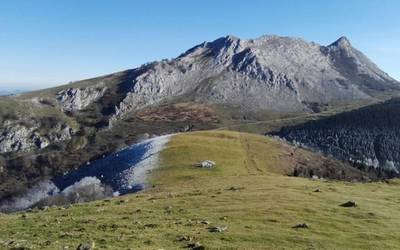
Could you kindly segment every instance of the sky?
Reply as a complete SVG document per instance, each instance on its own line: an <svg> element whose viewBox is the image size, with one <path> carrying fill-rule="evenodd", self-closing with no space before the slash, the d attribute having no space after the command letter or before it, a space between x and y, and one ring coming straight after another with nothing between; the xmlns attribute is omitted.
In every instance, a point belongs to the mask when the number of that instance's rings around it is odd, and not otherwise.
<svg viewBox="0 0 400 250"><path fill-rule="evenodd" d="M325 45L329 44L344 35L349 38L354 47L362 51L382 69L400 81L400 0L332 0L328 1L312 0L303 1L291 0L167 0L84 0L0 0L0 90L28 90L48 87L119 71L136 67L146 62L175 57L197 44L230 34L243 38L256 38L265 34L299 37Z"/></svg>

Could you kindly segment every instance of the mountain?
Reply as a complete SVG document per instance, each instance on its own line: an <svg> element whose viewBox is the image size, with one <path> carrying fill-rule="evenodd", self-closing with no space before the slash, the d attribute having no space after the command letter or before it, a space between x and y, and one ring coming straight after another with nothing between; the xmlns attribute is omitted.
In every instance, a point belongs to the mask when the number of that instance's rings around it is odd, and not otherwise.
<svg viewBox="0 0 400 250"><path fill-rule="evenodd" d="M174 59L145 64L138 68L72 83L63 86L11 96L0 97L0 199L24 191L28 185L32 185L40 180L62 174L99 158L103 155L114 152L144 138L183 131L210 129L243 124L276 121L275 126L281 126L281 118L293 117L334 110L338 112L347 105L362 103L367 104L399 93L400 84L383 72L359 51L352 47L348 39L343 37L328 46L323 46L297 38L273 36L265 36L255 39L240 39L231 35L211 42L205 42L194 47Z"/></svg>
<svg viewBox="0 0 400 250"><path fill-rule="evenodd" d="M352 47L348 39L344 37L327 46L323 46L297 38L269 36L249 40L228 36L209 42L205 42L192 48L173 60L166 60L147 64L135 69L83 81L43 91L29 93L17 98L12 98L4 101L8 103L12 101L23 110L27 106L34 113L33 107L40 113L51 106L59 116L68 116L80 125L99 128L108 126L131 112L135 112L149 106L172 102L189 102L228 105L236 109L249 111L262 110L281 113L300 112L317 112L332 106L380 96L400 90L399 83L382 71L360 52ZM35 134L28 129L15 139L9 138L0 139L0 152L16 151L34 146L42 147L59 138L70 138L74 129L63 121L61 127L49 137L44 138L39 134ZM3 131L9 131L14 124L8 119L4 119ZM12 114L5 114L12 117L16 116L17 121L28 118ZM21 143L27 136L32 138L26 142ZM13 113L4 109L2 113Z"/></svg>
<svg viewBox="0 0 400 250"><path fill-rule="evenodd" d="M393 90L398 91L400 87L399 83L382 71L360 52L351 46L347 38L343 37L328 46L323 46L296 38L272 36L264 36L257 39L246 40L228 36L211 42L206 42L189 50L175 59L151 64L148 69L135 78L128 94L120 104L116 112L117 116L144 106L174 99L179 96L183 99L209 103L226 103L248 109L263 109L281 112L309 111L317 106L368 98Z"/></svg>
<svg viewBox="0 0 400 250"><path fill-rule="evenodd" d="M365 168L377 169L379 174L383 177L390 177L399 176L400 168L400 131L399 127L400 119L400 99L396 98L385 102L346 112L322 119L301 124L282 128L280 131L272 134L277 135L291 142L302 145L335 157L342 160L351 162L353 165Z"/></svg>

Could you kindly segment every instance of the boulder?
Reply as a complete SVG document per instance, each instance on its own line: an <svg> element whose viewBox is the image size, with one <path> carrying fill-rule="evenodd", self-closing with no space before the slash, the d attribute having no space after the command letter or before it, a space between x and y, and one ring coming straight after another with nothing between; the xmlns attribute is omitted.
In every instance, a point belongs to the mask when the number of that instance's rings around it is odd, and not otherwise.
<svg viewBox="0 0 400 250"><path fill-rule="evenodd" d="M297 229L308 229L309 228L308 224L304 223L300 223L302 224L298 224L292 227L292 228Z"/></svg>
<svg viewBox="0 0 400 250"><path fill-rule="evenodd" d="M88 243L81 243L77 248L77 250L90 250L94 249L94 242L90 243L92 244Z"/></svg>
<svg viewBox="0 0 400 250"><path fill-rule="evenodd" d="M346 202L341 204L340 206L343 207L357 207L357 204L353 201L348 201Z"/></svg>
<svg viewBox="0 0 400 250"><path fill-rule="evenodd" d="M208 228L209 232L216 232L220 233L226 231L228 228L228 226L215 226L217 227L212 227Z"/></svg>
<svg viewBox="0 0 400 250"><path fill-rule="evenodd" d="M197 167L206 168L210 168L208 169L215 167L216 163L213 161L209 160L205 160L203 161L202 161L196 164Z"/></svg>

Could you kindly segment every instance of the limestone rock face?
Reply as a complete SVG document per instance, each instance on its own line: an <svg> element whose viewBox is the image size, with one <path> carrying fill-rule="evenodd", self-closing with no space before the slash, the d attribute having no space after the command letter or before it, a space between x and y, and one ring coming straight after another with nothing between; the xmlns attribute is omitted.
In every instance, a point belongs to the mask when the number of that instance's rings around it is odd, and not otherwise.
<svg viewBox="0 0 400 250"><path fill-rule="evenodd" d="M78 111L84 109L94 101L98 99L103 96L107 88L101 82L95 85L84 88L69 88L61 91L57 94L56 98L63 111Z"/></svg>
<svg viewBox="0 0 400 250"><path fill-rule="evenodd" d="M30 125L30 126L17 123L7 122L0 130L0 153L4 153L16 151L26 151L34 148L39 149L45 148L51 143L60 141L69 140L74 132L70 127L58 125L55 127L45 135L40 134L39 129L41 124Z"/></svg>
<svg viewBox="0 0 400 250"><path fill-rule="evenodd" d="M31 133L33 132L33 128L28 128L24 126L18 125L16 126L9 127L5 129L4 129L1 135L0 136L0 152L3 153L13 151L23 150L29 148L34 144L34 140L38 141L38 138L31 138L35 136Z"/></svg>

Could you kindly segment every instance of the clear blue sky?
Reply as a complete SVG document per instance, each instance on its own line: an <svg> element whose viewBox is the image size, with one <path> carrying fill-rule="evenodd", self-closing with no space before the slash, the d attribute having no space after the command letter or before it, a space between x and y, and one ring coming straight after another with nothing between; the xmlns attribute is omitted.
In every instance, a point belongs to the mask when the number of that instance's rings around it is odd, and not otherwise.
<svg viewBox="0 0 400 250"><path fill-rule="evenodd" d="M30 89L46 87L135 67L145 62L174 57L200 42L213 40L219 37L231 34L244 38L254 38L264 34L271 34L300 37L323 44L328 44L345 34L356 47L365 53L384 70L394 77L400 80L400 0L333 0L327 1L315 0L299 1L279 0L273 1L239 0L138 0L134 1L114 0L0 0L0 90L20 88Z"/></svg>

